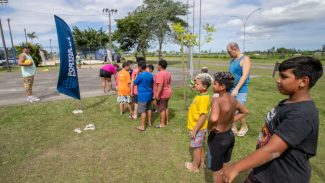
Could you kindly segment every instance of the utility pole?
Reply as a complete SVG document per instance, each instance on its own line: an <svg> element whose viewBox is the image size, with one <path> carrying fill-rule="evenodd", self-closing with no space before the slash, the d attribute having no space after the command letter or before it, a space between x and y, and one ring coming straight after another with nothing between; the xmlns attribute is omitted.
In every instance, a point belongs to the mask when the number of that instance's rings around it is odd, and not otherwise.
<svg viewBox="0 0 325 183"><path fill-rule="evenodd" d="M199 69L201 69L201 65L200 61L201 57L201 21L202 11L201 13L202 8L202 4L201 0L200 0L199 11Z"/></svg>
<svg viewBox="0 0 325 183"><path fill-rule="evenodd" d="M53 59L53 55L52 48L52 44L51 43L52 39L51 38L49 39L50 43L50 48L51 52L50 53L52 61Z"/></svg>
<svg viewBox="0 0 325 183"><path fill-rule="evenodd" d="M10 72L9 62L8 57L8 51L6 47L5 40L4 36L3 31L1 20L1 17L0 20L0 29L3 45L4 49L4 53L6 62L7 71Z"/></svg>
<svg viewBox="0 0 325 183"><path fill-rule="evenodd" d="M26 28L24 28L25 37L26 43L27 45L27 39Z"/></svg>
<svg viewBox="0 0 325 183"><path fill-rule="evenodd" d="M50 46L51 52L50 52L52 56L52 44L51 43L52 39L50 37L49 42L50 40Z"/></svg>
<svg viewBox="0 0 325 183"><path fill-rule="evenodd" d="M103 13L108 14L109 18L109 47L110 53L111 55L109 56L113 56L112 53L112 41L111 26L111 18L112 14L116 14L118 10L117 9L113 9L103 8ZM113 60L112 57L111 60Z"/></svg>
<svg viewBox="0 0 325 183"><path fill-rule="evenodd" d="M10 19L8 17L7 22L8 20L8 24L10 35L12 48L14 56L15 64L16 62L16 50L14 46L12 34L10 23Z"/></svg>

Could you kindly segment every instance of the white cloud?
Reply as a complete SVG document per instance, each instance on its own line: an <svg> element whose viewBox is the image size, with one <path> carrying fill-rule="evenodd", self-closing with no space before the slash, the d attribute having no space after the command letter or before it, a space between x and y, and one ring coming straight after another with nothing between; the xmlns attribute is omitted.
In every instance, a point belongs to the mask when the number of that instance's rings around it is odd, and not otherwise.
<svg viewBox="0 0 325 183"><path fill-rule="evenodd" d="M215 25L219 32L215 34L215 41L209 45L215 49L224 49L224 45L218 44L236 40L240 42L243 37L243 23L238 19L230 16L239 16L244 20L249 12L251 12L261 7L262 11L257 12L249 18L246 24L246 39L249 41L256 40L260 40L259 44L269 45L268 39L272 38L273 42L280 42L283 37L283 29L287 30L286 34L290 36L290 31L301 32L306 34L305 39L311 40L307 34L315 27L325 29L325 25L320 23L325 19L325 0L260 0L260 6L249 4L240 4L236 5L236 0L206 0L202 2L202 24L209 23ZM13 32L15 43L24 41L24 27L29 32L35 32L39 37L38 41L45 45L49 45L49 38L53 39L53 43L56 43L56 39L55 24L53 15L56 14L63 18L69 25L73 25L82 22L86 25L102 24L106 29L108 21L108 17L102 13L102 8L118 9L117 14L112 18L122 18L126 16L128 12L134 10L143 0L49 0L43 1L39 0L14 0L9 1L8 8L15 10L11 12L0 10L0 15L7 38L8 36L8 28L5 19L11 18L11 27ZM195 22L195 29L198 30L199 5L199 1L196 1ZM325 33L318 33L316 36L325 40ZM293 27L300 24L304 29L301 28L296 30ZM192 25L192 14L189 14L189 21ZM309 47L313 47L311 41L308 41ZM306 23L311 27L303 27ZM322 44L319 42L315 42L314 45ZM181 0L185 4L188 0ZM190 4L194 1L189 0ZM113 25L116 22L112 21ZM206 49L209 46L205 45ZM251 49L258 49L258 47Z"/></svg>

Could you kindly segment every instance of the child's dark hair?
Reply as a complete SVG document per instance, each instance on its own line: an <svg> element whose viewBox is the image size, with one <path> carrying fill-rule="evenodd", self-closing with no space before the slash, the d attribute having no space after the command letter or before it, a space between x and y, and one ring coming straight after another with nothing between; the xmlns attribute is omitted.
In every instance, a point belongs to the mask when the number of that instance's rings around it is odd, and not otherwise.
<svg viewBox="0 0 325 183"><path fill-rule="evenodd" d="M168 64L167 65L167 61L163 59L159 60L158 66L159 65L160 66L164 69L166 69Z"/></svg>
<svg viewBox="0 0 325 183"><path fill-rule="evenodd" d="M117 68L119 68L119 64L115 63L116 64L112 64Z"/></svg>
<svg viewBox="0 0 325 183"><path fill-rule="evenodd" d="M136 62L139 63L140 61L144 61L145 62L146 61L144 57L140 56L138 57L136 57Z"/></svg>
<svg viewBox="0 0 325 183"><path fill-rule="evenodd" d="M296 57L289 59L286 60L281 63L278 68L279 72L285 71L289 69L293 69L293 74L295 75L296 79L299 79L305 76L309 77L309 88L311 88L315 85L317 81L323 74L323 68L321 63L320 60L312 57L306 56L299 56L301 57Z"/></svg>
<svg viewBox="0 0 325 183"><path fill-rule="evenodd" d="M212 80L211 76L210 76L205 73L201 73L195 76L195 80L200 80L203 86L205 86L206 90L207 89L210 87Z"/></svg>
<svg viewBox="0 0 325 183"><path fill-rule="evenodd" d="M144 61L139 61L138 63L138 67L139 67L143 70L147 69L146 68L146 62Z"/></svg>
<svg viewBox="0 0 325 183"><path fill-rule="evenodd" d="M228 92L229 92L233 86L234 84L234 79L233 75L229 72L218 72L214 74L214 81L217 82L222 85L225 85L227 93Z"/></svg>
<svg viewBox="0 0 325 183"><path fill-rule="evenodd" d="M123 61L122 68L124 68L131 65L132 64L128 61L124 62Z"/></svg>
<svg viewBox="0 0 325 183"><path fill-rule="evenodd" d="M153 72L154 70L154 66L152 64L148 64L147 67L148 68L152 70Z"/></svg>

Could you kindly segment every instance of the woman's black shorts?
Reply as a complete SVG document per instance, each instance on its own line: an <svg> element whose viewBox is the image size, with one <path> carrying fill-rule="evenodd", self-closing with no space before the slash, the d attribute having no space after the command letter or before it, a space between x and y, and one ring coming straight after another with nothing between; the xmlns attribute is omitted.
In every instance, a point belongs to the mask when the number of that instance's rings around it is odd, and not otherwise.
<svg viewBox="0 0 325 183"><path fill-rule="evenodd" d="M102 69L100 69L100 77L108 78L112 78L111 77L112 74Z"/></svg>

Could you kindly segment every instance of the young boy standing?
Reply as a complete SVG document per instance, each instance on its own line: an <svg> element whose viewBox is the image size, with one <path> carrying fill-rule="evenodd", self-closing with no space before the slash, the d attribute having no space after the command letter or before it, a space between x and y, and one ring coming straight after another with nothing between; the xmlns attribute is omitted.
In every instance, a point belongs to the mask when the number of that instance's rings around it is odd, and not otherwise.
<svg viewBox="0 0 325 183"><path fill-rule="evenodd" d="M310 90L316 83L323 73L323 68L321 62L317 59L310 57L297 57L286 60L279 65L279 79L276 81L279 92L284 95L288 95L288 99L282 101L265 116L265 124L260 133L257 145L257 150L245 158L224 169L223 172L223 180L227 183L231 182L240 172L254 168L245 181L246 183L255 182L264 182L268 183L275 182L280 183L288 182L303 183L310 182L311 174L311 170L309 162L310 158L316 155L319 124L319 116L318 111L310 95Z"/></svg>
<svg viewBox="0 0 325 183"><path fill-rule="evenodd" d="M166 72L167 65L167 61L163 59L159 61L158 66L158 71L159 71L155 76L154 81L154 92L155 90L154 97L155 98L157 105L158 110L159 108L160 114L160 124L157 125L156 128L164 128L169 122L169 116L168 105L169 97L170 99L172 93L171 82L171 75L167 70Z"/></svg>
<svg viewBox="0 0 325 183"><path fill-rule="evenodd" d="M139 73L135 80L134 81L134 85L138 86L138 112L141 113L141 126L136 127L136 129L140 131L144 131L145 129L145 123L147 114L148 112L148 123L150 127L151 125L151 103L153 92L153 88L152 90L153 84L153 78L152 74L146 71L146 64L144 61L140 61L139 63L138 61L138 69Z"/></svg>
<svg viewBox="0 0 325 183"><path fill-rule="evenodd" d="M131 81L129 72L128 71L130 68L130 63L128 62L124 62L122 65L123 69L122 70L118 72L117 81L118 79L118 85L117 90L118 88L118 93L117 102L119 103L120 107L120 115L122 115L124 111L124 104L126 104L130 114L132 113L131 104L131 97L130 99L131 92L130 85Z"/></svg>
<svg viewBox="0 0 325 183"><path fill-rule="evenodd" d="M155 84L154 75L155 77L154 73L153 75L154 67L152 64L148 64L146 68L146 71L152 74L153 76L153 81ZM157 112L156 107L156 103L154 101L154 94L153 97L151 104L152 102L152 112L156 113ZM155 93L155 92L153 89L153 93ZM154 89L154 87L152 88Z"/></svg>
<svg viewBox="0 0 325 183"><path fill-rule="evenodd" d="M132 119L137 119L138 111L138 91L137 87L134 83L134 81L136 78L139 72L138 66L136 64L135 67L132 72L131 77L131 88L132 102L134 106L134 109L133 114L132 114L128 117ZM145 61L144 57L136 57L136 60L138 64L141 61L145 62Z"/></svg>
<svg viewBox="0 0 325 183"><path fill-rule="evenodd" d="M214 183L222 182L222 178L220 172L225 163L229 162L231 158L232 150L234 146L235 141L234 134L231 128L233 122L239 120L247 115L248 111L245 106L238 102L235 97L231 95L230 91L233 86L234 82L234 78L230 72L219 72L214 74L214 82L213 89L214 93L219 94L219 97L214 97L211 106L211 111L208 124L208 129L210 133L208 137L208 144L211 157L211 169L213 172Z"/></svg>
<svg viewBox="0 0 325 183"><path fill-rule="evenodd" d="M208 94L208 89L211 84L211 77L199 76L195 78L195 82L194 86L195 90L199 92L199 93L194 99L188 110L188 124L187 126L189 131L189 135L191 139L190 147L193 148L193 163L187 162L186 161L185 166L188 170L198 173L200 165L204 162L204 152L202 147L204 142L207 125L207 116L209 112L210 108L210 97Z"/></svg>

